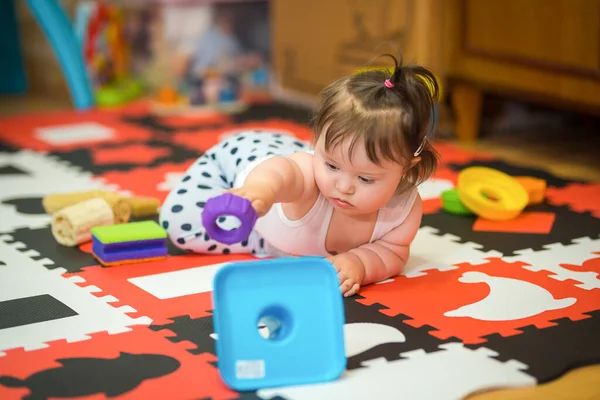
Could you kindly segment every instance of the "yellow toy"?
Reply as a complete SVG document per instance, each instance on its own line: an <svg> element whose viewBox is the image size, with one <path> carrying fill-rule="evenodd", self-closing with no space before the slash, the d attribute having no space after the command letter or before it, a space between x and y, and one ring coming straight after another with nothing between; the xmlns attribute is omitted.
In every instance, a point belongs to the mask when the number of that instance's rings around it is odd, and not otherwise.
<svg viewBox="0 0 600 400"><path fill-rule="evenodd" d="M483 167L468 167L459 173L457 185L460 200L466 207L481 217L491 220L501 221L516 218L528 204L529 200L528 194L522 185L509 175L494 169Z"/></svg>

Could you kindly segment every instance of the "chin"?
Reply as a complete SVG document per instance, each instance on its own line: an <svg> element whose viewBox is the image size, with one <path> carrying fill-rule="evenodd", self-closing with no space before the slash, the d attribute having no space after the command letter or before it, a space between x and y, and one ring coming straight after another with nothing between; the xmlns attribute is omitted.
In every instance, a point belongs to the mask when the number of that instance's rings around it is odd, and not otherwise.
<svg viewBox="0 0 600 400"><path fill-rule="evenodd" d="M336 211L342 214L350 216L358 216L366 214L364 212L360 210L355 208L351 209L344 209L335 207Z"/></svg>

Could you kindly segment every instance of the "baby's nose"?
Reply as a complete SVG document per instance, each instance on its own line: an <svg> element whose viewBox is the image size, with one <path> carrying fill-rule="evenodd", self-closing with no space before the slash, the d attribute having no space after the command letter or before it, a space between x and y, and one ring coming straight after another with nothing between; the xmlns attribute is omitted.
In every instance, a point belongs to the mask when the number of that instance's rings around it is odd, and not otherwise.
<svg viewBox="0 0 600 400"><path fill-rule="evenodd" d="M345 179L339 179L337 183L337 189L344 194L352 194L354 191L354 187L349 180Z"/></svg>

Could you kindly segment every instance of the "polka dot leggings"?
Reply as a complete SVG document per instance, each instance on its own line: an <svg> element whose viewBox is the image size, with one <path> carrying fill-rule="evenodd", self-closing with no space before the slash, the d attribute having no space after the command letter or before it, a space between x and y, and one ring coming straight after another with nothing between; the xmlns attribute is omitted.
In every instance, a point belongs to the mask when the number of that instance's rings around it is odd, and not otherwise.
<svg viewBox="0 0 600 400"><path fill-rule="evenodd" d="M266 254L268 246L256 231L252 232L248 240L231 245L225 245L210 238L202 225L201 213L208 199L219 195L234 186L237 177L249 163L259 158L270 155L286 156L299 151L308 151L310 146L294 137L283 134L261 131L242 131L226 139L208 150L189 167L181 181L167 196L161 208L159 220L174 245L189 252L222 254L241 253ZM230 217L221 217L217 224L223 229L232 229L240 225L237 219Z"/></svg>

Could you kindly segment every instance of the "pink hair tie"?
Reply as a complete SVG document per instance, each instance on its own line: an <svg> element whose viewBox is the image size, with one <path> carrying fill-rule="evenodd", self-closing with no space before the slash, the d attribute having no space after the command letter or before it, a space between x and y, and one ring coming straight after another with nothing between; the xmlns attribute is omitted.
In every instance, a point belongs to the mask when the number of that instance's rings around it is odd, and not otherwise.
<svg viewBox="0 0 600 400"><path fill-rule="evenodd" d="M394 87L394 83L391 82L390 79L386 79L384 83L387 88L392 88Z"/></svg>

